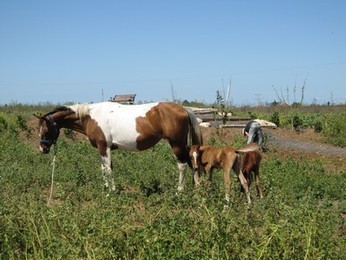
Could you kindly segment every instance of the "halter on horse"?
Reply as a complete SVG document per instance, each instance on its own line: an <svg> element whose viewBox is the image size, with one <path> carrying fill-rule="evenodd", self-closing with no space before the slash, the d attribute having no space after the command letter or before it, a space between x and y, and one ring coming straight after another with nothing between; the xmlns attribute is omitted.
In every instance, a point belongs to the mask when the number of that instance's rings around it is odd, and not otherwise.
<svg viewBox="0 0 346 260"><path fill-rule="evenodd" d="M192 145L202 144L202 139L200 129L198 123L194 114L176 103L166 102L154 103L139 105L122 105L117 103L103 102L104 103L86 104L78 104L71 106L66 106L60 107L42 116L35 116L39 118L40 136L40 150L44 153L49 153L51 145L56 143L61 128L66 128L71 129L86 135L93 146L98 149L101 157L101 168L104 175L105 186L113 190L115 189L114 181L109 178L112 170L111 154L111 150L116 149L122 149L136 151L140 151L145 150L153 146L162 139L166 139L170 145L177 161L179 172L179 181L178 190L182 190L187 166L189 160L188 147Z"/></svg>

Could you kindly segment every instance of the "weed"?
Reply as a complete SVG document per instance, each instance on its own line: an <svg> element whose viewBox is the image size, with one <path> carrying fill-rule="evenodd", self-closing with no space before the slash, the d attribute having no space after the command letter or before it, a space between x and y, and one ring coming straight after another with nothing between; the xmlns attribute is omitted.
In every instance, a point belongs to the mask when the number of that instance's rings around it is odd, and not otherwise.
<svg viewBox="0 0 346 260"><path fill-rule="evenodd" d="M1 259L27 258L32 259L56 258L73 259L97 258L104 259L162 259L173 258L190 259L194 258L207 259L269 259L342 259L346 250L344 226L346 172L339 174L328 172L323 166L323 158L315 160L273 157L264 159L261 166L261 181L265 189L265 198L261 200L255 196L255 186L250 186L254 204L247 208L245 197L239 194L239 182L232 172L231 185L231 198L228 209L224 210L224 192L222 171L215 171L211 189L203 186L195 188L192 183L192 171L187 171L185 190L177 194L178 173L175 160L167 143L162 141L152 149L138 153L119 151L113 151L114 177L118 191L107 198L104 190L97 152L87 141L73 141L61 135L58 144L54 192L51 207L46 206L49 190L52 155L39 154L36 147L28 144L12 132L26 131L17 124L16 110L12 114L0 115L0 255ZM322 132L329 131L341 136L340 132L328 124L333 122L332 117L326 119ZM233 138L234 146L241 147L245 141L240 135ZM26 120L23 107L18 107L23 118L21 122Z"/></svg>

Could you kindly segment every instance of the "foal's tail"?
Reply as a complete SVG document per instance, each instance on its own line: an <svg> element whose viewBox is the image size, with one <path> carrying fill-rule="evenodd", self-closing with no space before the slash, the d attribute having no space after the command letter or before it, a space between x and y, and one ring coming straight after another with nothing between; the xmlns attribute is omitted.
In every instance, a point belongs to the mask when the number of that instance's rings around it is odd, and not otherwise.
<svg viewBox="0 0 346 260"><path fill-rule="evenodd" d="M253 143L249 144L246 147L242 148L236 150L236 153L243 153L250 152L259 151L259 146L257 144Z"/></svg>
<svg viewBox="0 0 346 260"><path fill-rule="evenodd" d="M188 113L189 121L189 128L187 140L187 144L190 148L193 145L202 145L203 143L201 131L197 118L194 113L190 110L185 109Z"/></svg>

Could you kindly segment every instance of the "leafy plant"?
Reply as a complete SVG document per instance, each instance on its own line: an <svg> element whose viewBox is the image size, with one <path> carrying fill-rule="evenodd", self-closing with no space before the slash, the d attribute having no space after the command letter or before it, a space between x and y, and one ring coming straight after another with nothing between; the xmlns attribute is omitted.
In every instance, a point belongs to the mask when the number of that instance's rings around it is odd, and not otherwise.
<svg viewBox="0 0 346 260"><path fill-rule="evenodd" d="M299 116L298 115L294 115L291 120L292 120L292 126L294 129L298 129L303 123L303 122Z"/></svg>
<svg viewBox="0 0 346 260"><path fill-rule="evenodd" d="M318 133L322 132L323 129L323 125L321 121L317 121L315 122L314 123L313 128L316 133Z"/></svg>
<svg viewBox="0 0 346 260"><path fill-rule="evenodd" d="M346 172L336 173L326 168L324 158L315 159L282 157L274 152L265 153L261 167L261 181L265 191L265 199L257 199L254 184L250 190L254 203L249 207L244 206L245 198L239 192L239 183L235 173L231 174L231 197L229 207L224 209L224 188L222 171L215 170L211 190L203 186L197 188L192 185L192 170L187 170L184 191L177 193L178 173L175 160L167 143L162 141L152 149L138 153L119 151L113 151L114 170L112 174L118 190L109 196L103 188L103 182L98 159L98 152L86 141L69 140L63 135L59 138L52 206L46 206L50 185L52 154L44 155L37 152L36 144L31 144L9 130L23 131L16 122L17 118L15 112L0 117L1 132L0 137L0 259L7 259L61 259L166 259L171 258L190 259L194 258L207 259L270 259L344 259L346 250L344 229L341 217L345 213L346 181ZM322 134L343 137L344 117L339 114L324 115ZM246 142L238 133L230 142L236 146L241 146ZM19 106L23 120L27 120L26 110ZM311 122L312 118L299 114L300 119Z"/></svg>
<svg viewBox="0 0 346 260"><path fill-rule="evenodd" d="M271 114L270 121L271 122L275 123L279 128L280 124L280 121L279 112L277 111L275 111Z"/></svg>

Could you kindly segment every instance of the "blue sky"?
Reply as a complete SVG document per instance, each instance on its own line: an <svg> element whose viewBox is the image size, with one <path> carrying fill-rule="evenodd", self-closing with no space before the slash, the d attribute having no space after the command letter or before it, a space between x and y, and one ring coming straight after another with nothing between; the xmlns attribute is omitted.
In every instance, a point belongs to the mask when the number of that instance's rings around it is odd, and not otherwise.
<svg viewBox="0 0 346 260"><path fill-rule="evenodd" d="M44 102L58 103L73 102L97 102L102 100L102 91L105 101L116 94L137 93L136 101L151 101L172 100L172 89L176 99L211 103L216 100L216 90L223 92L231 82L230 100L234 105L253 104L278 100L274 88L290 102L294 101L294 86L296 86L296 102L300 99L302 86L306 78L304 102L309 103L314 102L325 103L331 100L337 103L346 103L346 1L265 1L115 1L43 1L35 0L29 1L1 0L0 8L0 104L8 104L13 102L33 104Z"/></svg>

